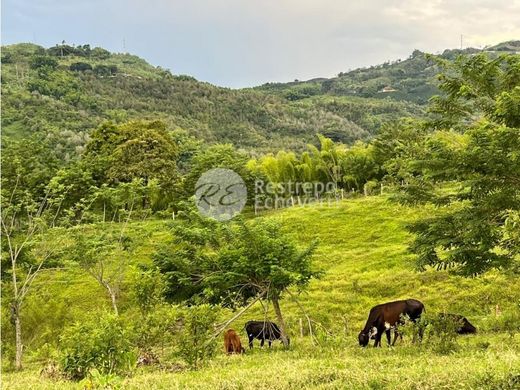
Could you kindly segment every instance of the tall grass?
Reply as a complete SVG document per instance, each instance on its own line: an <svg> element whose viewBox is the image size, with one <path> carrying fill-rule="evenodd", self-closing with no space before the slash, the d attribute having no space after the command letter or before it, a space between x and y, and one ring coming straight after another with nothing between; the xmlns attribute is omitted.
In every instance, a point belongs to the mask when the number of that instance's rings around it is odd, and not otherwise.
<svg viewBox="0 0 520 390"><path fill-rule="evenodd" d="M132 377L118 380L112 385L124 388L271 389L297 389L308 388L333 389L520 389L520 337L505 318L517 319L520 299L520 281L516 276L492 271L476 278L463 278L444 271L429 270L420 273L415 271L413 257L407 251L407 246L412 238L405 229L406 224L419 217L438 212L432 208L412 208L397 205L380 196L347 200L331 206L312 205L268 213L262 218L275 218L281 221L285 230L293 234L303 244L318 238L319 246L315 256L316 266L324 271L323 278L312 281L308 291L300 294L293 291L300 305L290 296L285 296L281 303L292 338L290 351L283 351L277 342L272 350L255 348L244 356L227 357L222 353L201 369L172 372L157 369L137 371ZM356 337L373 305L402 298L417 298L424 302L427 313L448 312L463 314L480 330L476 335L457 338L458 347L449 353L440 353L425 340L422 345L413 345L407 336L393 348L372 348L360 349ZM4 374L4 385L8 388L83 388L84 384L51 381L40 376L35 369L24 372ZM148 262L155 245L168 237L165 223L155 221L142 224L142 247L136 257L138 262ZM230 326L240 332L244 341L243 325L247 320L264 318L263 306L257 305ZM308 335L306 314L312 320L317 344L313 344L308 336L300 337L300 331ZM92 286L83 292L90 295L96 287ZM86 298L81 310L88 310ZM266 315L274 319L272 308Z"/></svg>

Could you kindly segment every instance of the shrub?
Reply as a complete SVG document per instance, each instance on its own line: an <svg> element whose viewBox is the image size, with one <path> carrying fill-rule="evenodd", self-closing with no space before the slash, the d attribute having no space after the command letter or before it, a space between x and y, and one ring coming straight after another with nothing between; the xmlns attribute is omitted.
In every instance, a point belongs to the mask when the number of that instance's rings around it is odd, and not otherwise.
<svg viewBox="0 0 520 390"><path fill-rule="evenodd" d="M516 308L512 308L512 309L505 311L501 314L491 319L491 322L488 326L490 330L498 332L500 331L507 332L512 338L516 333L520 333L520 311Z"/></svg>
<svg viewBox="0 0 520 390"><path fill-rule="evenodd" d="M63 371L71 379L78 380L86 377L90 370L97 369L101 375L117 374L127 374L135 364L136 355L131 338L131 333L119 317L112 314L105 314L99 317L95 316L84 322L79 322L65 329L61 339L61 350L60 363Z"/></svg>
<svg viewBox="0 0 520 390"><path fill-rule="evenodd" d="M132 297L142 313L148 313L157 306L163 303L163 298L166 287L164 277L157 269L153 268L146 269L138 266L133 273L132 292Z"/></svg>
<svg viewBox="0 0 520 390"><path fill-rule="evenodd" d="M38 69L43 68L54 69L58 66L58 62L55 58L48 56L44 56L39 55L32 57L30 60L30 65L31 69Z"/></svg>
<svg viewBox="0 0 520 390"><path fill-rule="evenodd" d="M72 63L69 67L70 70L73 71L83 72L88 70L92 70L93 69L91 65L87 63L83 62L75 62L77 63Z"/></svg>
<svg viewBox="0 0 520 390"><path fill-rule="evenodd" d="M165 306L155 307L153 311L141 313L140 319L136 321L136 345L139 349L141 356L143 354L156 356L157 350L163 351L167 347L173 345L175 341L175 337L180 330L183 321L180 310L174 306Z"/></svg>
<svg viewBox="0 0 520 390"><path fill-rule="evenodd" d="M458 347L457 339L458 335L457 331L462 324L458 321L449 316L443 315L436 315L426 319L428 326L426 329L428 336L428 345L436 352L442 354L448 354L457 350L459 346Z"/></svg>
<svg viewBox="0 0 520 390"><path fill-rule="evenodd" d="M213 336L214 326L218 313L218 308L210 305L199 305L187 308L184 317L184 325L179 335L178 344L178 352L180 357L192 368L197 368L202 365L205 361L213 357L216 351L216 340Z"/></svg>

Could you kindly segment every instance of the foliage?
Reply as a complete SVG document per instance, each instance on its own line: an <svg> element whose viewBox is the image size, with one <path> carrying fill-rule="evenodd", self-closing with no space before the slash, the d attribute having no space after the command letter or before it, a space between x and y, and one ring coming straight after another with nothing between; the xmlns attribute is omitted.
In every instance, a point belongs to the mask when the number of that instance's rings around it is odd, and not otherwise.
<svg viewBox="0 0 520 390"><path fill-rule="evenodd" d="M414 202L428 201L438 205L452 206L443 215L421 220L410 227L417 237L411 249L418 254L419 267L433 266L438 268L453 267L467 275L474 275L491 268L503 268L511 266L519 253L517 246L511 246L511 239L516 236L513 220L519 207L520 183L518 179L520 142L515 105L509 110L497 112L500 101L504 96L512 97L520 87L516 81L519 77L518 56L501 56L494 60L480 55L469 58L463 58L447 69L449 76L440 76L443 81L440 87L447 95L434 101L432 108L441 115L441 121L435 119L433 126L454 126L465 133L461 135L452 131L438 131L424 137L416 154L408 162L419 174L405 186L404 200ZM444 192L437 189L451 182L453 186ZM438 107L451 106L452 112Z"/></svg>
<svg viewBox="0 0 520 390"><path fill-rule="evenodd" d="M184 179L183 188L184 201L190 198L195 192L196 183L200 176L209 170L216 168L223 168L230 169L239 174L246 184L248 196L252 197L254 194L254 175L246 167L248 157L245 153L238 151L230 144L218 144L210 146L202 146L194 153L190 161L190 168Z"/></svg>
<svg viewBox="0 0 520 390"><path fill-rule="evenodd" d="M302 251L298 250L296 243L287 235L280 232L280 225L273 221L261 220L250 223L240 221L230 224L222 224L216 221L204 218L193 211L186 215L186 219L175 223L173 232L174 240L173 245L161 247L155 255L154 260L160 271L164 273L168 284L167 297L172 300L206 301L213 304L221 303L232 307L244 304L250 299L261 295L279 298L282 292L289 287L305 288L311 278L320 274L311 268L311 256L314 250L315 244Z"/></svg>
<svg viewBox="0 0 520 390"><path fill-rule="evenodd" d="M290 184L298 183L307 185L321 183L324 189L330 190L344 189L350 191L363 191L365 184L371 181L377 181L381 176L380 167L375 160L374 146L359 141L349 147L334 141L322 135L318 135L320 146L308 145L307 150L299 155L282 150L275 155L268 154L260 158L248 161L247 167L257 178L269 182L277 193L294 196L300 196L305 195L305 189L300 186L291 188ZM334 188L329 187L330 182Z"/></svg>
<svg viewBox="0 0 520 390"><path fill-rule="evenodd" d="M457 330L463 325L462 320L459 321L448 315L445 315L441 314L427 316L424 320L427 324L426 331L427 341L427 345L439 354L451 354L459 348L457 341L458 335Z"/></svg>
<svg viewBox="0 0 520 390"><path fill-rule="evenodd" d="M207 143L232 143L235 147L258 151L273 150L283 147L295 150L304 148L307 142L315 142L315 135L319 132L333 137L337 141L350 142L361 138L365 139L375 130L373 126L366 128L365 124L358 124L317 105L304 108L283 98L252 90L231 90L210 85L185 76L174 76L168 71L151 66L143 60L128 54L115 54L99 48L90 49L88 45L72 46L64 44L47 49L36 46L29 49L22 45L13 45L2 48L4 64L2 68L3 92L3 107L2 124L7 133L16 135L35 133L52 138L69 157L78 158L77 147L84 147L88 133L108 119L117 121L156 119L162 120L172 129L183 129ZM388 106L389 113L409 112L406 107ZM66 133L67 137L56 137L61 133ZM32 60L38 67L29 67ZM45 66L47 62L58 66ZM74 144L79 139L81 144Z"/></svg>
<svg viewBox="0 0 520 390"><path fill-rule="evenodd" d="M112 314L104 314L99 316L95 316L76 323L65 329L60 339L60 364L65 374L71 379L78 380L87 376L91 369L96 369L100 373L104 375L114 374L119 375L124 375L130 372L135 364L136 356L132 341L133 336L128 326L118 317Z"/></svg>
<svg viewBox="0 0 520 390"><path fill-rule="evenodd" d="M133 289L133 298L142 313L148 313L154 309L162 303L163 303L164 293L166 288L165 283L164 276L160 273L158 269L145 269L147 268L142 266L134 268L133 276L133 280L131 284Z"/></svg>
<svg viewBox="0 0 520 390"><path fill-rule="evenodd" d="M133 320L136 339L135 343L141 354L146 353L156 356L160 351L164 357L164 351L170 348L177 343L177 339L184 323L182 308L166 305L158 305L148 312L142 312L139 318Z"/></svg>
<svg viewBox="0 0 520 390"><path fill-rule="evenodd" d="M213 336L213 331L215 322L218 316L218 308L208 305L195 305L185 309L182 330L179 335L178 342L178 350L179 354L190 367L194 368L198 368L206 361L214 356L216 352L216 340Z"/></svg>

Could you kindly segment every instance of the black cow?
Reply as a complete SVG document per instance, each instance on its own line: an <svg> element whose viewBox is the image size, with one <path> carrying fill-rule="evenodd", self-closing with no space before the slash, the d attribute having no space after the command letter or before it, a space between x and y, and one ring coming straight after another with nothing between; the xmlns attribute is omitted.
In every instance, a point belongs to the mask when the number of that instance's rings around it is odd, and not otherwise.
<svg viewBox="0 0 520 390"><path fill-rule="evenodd" d="M460 334L473 334L477 332L477 331L476 327L471 324L464 316L457 314L447 313L443 313L439 315L442 318L449 319L455 323L459 324L459 327L457 329L457 333Z"/></svg>
<svg viewBox="0 0 520 390"><path fill-rule="evenodd" d="M275 323L267 321L248 321L245 325L245 329L248 337L249 343L249 348L252 349L253 347L253 341L255 338L261 340L261 347L263 347L265 340L269 340L267 341L270 348L273 340L282 340L281 336L281 332L279 328ZM289 344L289 337L286 338Z"/></svg>
<svg viewBox="0 0 520 390"><path fill-rule="evenodd" d="M397 328L398 325L403 323L400 316L407 316L414 322L419 319L424 309L423 303L414 299L403 300L385 303L373 307L370 311L368 319L364 328L358 335L359 344L364 347L367 346L371 338L375 338L374 347L381 346L382 333L385 332L389 346L391 338L390 332L393 327L395 332L393 341L390 345L394 345L399 334ZM419 335L422 339L422 330Z"/></svg>

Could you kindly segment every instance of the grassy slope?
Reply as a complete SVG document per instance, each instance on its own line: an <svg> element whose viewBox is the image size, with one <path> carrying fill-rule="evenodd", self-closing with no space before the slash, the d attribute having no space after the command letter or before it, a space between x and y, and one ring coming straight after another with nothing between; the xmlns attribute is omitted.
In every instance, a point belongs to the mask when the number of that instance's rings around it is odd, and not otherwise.
<svg viewBox="0 0 520 390"><path fill-rule="evenodd" d="M444 272L431 271L416 273L413 269L413 257L405 252L410 237L403 227L419 215L434 212L430 209L413 209L395 205L382 196L345 201L338 205L289 209L271 213L270 217L282 220L287 231L293 232L303 244L317 238L320 244L316 257L317 265L326 272L322 279L313 282L308 293L299 298L309 315L324 325L334 336L326 339L319 330L322 347L312 347L308 337L298 338L298 321L302 316L297 306L287 298L282 303L293 336L291 352L284 352L277 346L271 351L257 349L243 357L228 358L221 355L201 371L174 373L142 371L122 383L125 388L279 388L300 388L307 386L322 388L405 388L416 389L439 388L513 388L514 375L520 375L520 337L510 339L508 335L487 331L494 319L496 304L503 310L509 310L520 301L520 285L515 278L492 273L473 279L463 279ZM448 310L466 315L481 331L478 335L462 338L460 350L453 355L444 356L410 345L408 340L394 349L362 350L356 345L356 335L372 305L385 301L409 297L421 298L429 312ZM18 374L6 374L4 381L8 388L46 387L52 388L75 387L71 384L55 383L39 378L36 370ZM259 307L255 309L231 326L238 330L246 320L263 316ZM155 241L163 235L158 232L149 238ZM165 229L163 224L154 223L154 229Z"/></svg>

